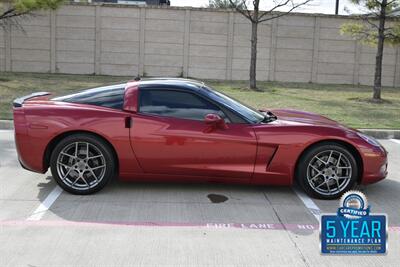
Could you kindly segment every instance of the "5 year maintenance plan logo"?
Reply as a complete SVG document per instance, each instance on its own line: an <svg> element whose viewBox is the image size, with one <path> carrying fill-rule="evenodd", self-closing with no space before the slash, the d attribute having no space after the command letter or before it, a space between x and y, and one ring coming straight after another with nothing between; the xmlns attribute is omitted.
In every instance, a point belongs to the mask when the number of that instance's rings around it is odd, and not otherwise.
<svg viewBox="0 0 400 267"><path fill-rule="evenodd" d="M370 208L366 197L362 192L356 191L349 191L343 195L340 201L340 205L336 214L322 214L320 222L320 242L322 254L386 254L387 250L387 233L388 223L386 214L370 214Z"/></svg>

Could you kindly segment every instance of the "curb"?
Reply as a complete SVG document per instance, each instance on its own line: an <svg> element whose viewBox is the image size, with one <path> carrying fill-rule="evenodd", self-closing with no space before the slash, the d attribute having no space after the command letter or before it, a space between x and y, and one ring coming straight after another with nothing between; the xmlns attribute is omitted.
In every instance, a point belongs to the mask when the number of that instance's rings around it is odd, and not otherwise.
<svg viewBox="0 0 400 267"><path fill-rule="evenodd" d="M14 125L12 120L0 120L0 130L10 130L14 129Z"/></svg>
<svg viewBox="0 0 400 267"><path fill-rule="evenodd" d="M378 139L400 139L400 130L388 129L357 129L360 131L368 135Z"/></svg>
<svg viewBox="0 0 400 267"><path fill-rule="evenodd" d="M360 131L375 138L380 139L400 139L400 129L357 129ZM0 120L0 130L10 130L14 129L13 121L11 120Z"/></svg>

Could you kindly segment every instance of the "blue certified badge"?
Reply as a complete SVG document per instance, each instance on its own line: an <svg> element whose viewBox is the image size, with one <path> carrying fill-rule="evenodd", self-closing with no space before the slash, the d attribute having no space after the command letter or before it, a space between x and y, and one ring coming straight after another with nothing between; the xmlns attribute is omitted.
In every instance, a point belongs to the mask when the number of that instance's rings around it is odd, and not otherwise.
<svg viewBox="0 0 400 267"><path fill-rule="evenodd" d="M370 208L364 194L358 191L349 191L343 195L340 201L340 206L336 214L326 214L321 216L320 234L321 250L321 254L385 254L387 250L387 219L386 215L378 214L370 214Z"/></svg>

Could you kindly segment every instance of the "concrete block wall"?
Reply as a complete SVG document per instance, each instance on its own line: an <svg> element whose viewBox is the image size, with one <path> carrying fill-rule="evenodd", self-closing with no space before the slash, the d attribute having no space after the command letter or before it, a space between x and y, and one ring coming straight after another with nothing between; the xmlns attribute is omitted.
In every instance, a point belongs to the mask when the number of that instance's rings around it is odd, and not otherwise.
<svg viewBox="0 0 400 267"><path fill-rule="evenodd" d="M293 16L285 18L281 17L276 22L276 43L274 48L275 52L275 60L274 69L272 69L274 80L280 81L311 82L312 78L311 76L313 60L314 38L314 34L315 18L311 17L299 17Z"/></svg>
<svg viewBox="0 0 400 267"><path fill-rule="evenodd" d="M95 59L95 74L116 75L137 75L139 70L139 58L140 36L140 9L102 8L98 5L95 9L96 16L95 45L96 56Z"/></svg>
<svg viewBox="0 0 400 267"><path fill-rule="evenodd" d="M74 4L64 6L56 11L46 11L21 22L24 31L14 26L8 26L0 31L0 71L38 72L135 76L167 76L190 77L203 79L242 80L248 79L250 59L250 43L251 25L241 14L231 11L190 8L140 7L108 5L92 5ZM374 72L375 50L339 33L340 25L354 18L348 17L305 14L293 14L259 24L257 74L258 80L372 85ZM400 86L400 48L389 46L385 48L384 61L383 84L387 86Z"/></svg>
<svg viewBox="0 0 400 267"><path fill-rule="evenodd" d="M348 36L339 34L341 24L350 21L345 19L335 18L318 18L316 25L316 30L319 34L318 41L318 45L316 48L316 53L318 53L316 64L316 75L315 82L320 83L334 83L357 84L358 82L355 72L357 67L357 49L361 48L357 46L357 42L353 40Z"/></svg>
<svg viewBox="0 0 400 267"><path fill-rule="evenodd" d="M141 22L141 28L143 28L144 41L141 46L141 59L143 66L144 65L139 74L147 76L182 76L183 68L184 41L185 21L185 10L153 9L141 8L141 13L144 18Z"/></svg>
<svg viewBox="0 0 400 267"><path fill-rule="evenodd" d="M369 74L374 73L375 65L374 65L376 54L375 49L367 46L362 46L359 64L359 78L361 84L372 84L374 77ZM389 46L385 47L384 54L383 72L382 79L382 84L388 86L392 86L393 84L399 85L395 80L396 76L396 68L400 67L396 62L399 55L398 56L399 49Z"/></svg>
<svg viewBox="0 0 400 267"><path fill-rule="evenodd" d="M50 72L50 17L48 12L32 17L22 19L19 26L14 25L10 26L10 31L4 32L6 40L5 44L6 48L5 63L6 68L18 72Z"/></svg>
<svg viewBox="0 0 400 267"><path fill-rule="evenodd" d="M189 27L189 50L188 55L189 59L188 68L188 76L192 77L216 79L226 79L227 71L228 32L229 24L229 12L218 13L214 12L193 10L189 12L188 19Z"/></svg>
<svg viewBox="0 0 400 267"><path fill-rule="evenodd" d="M233 34L232 39L232 53L231 72L227 78L234 80L244 80L249 79L250 57L250 50L251 26L245 18L241 14L235 13L231 13L234 23L231 25ZM262 80L269 80L270 60L272 58L271 53L271 42L273 41L272 34L272 23L261 23L258 28L258 38L257 61L257 79Z"/></svg>
<svg viewBox="0 0 400 267"><path fill-rule="evenodd" d="M95 72L95 68L94 64L95 60L95 23L96 19L95 14L95 8L88 6L67 6L56 11L55 18L55 26L54 24L56 34L55 47L55 56L56 60L55 65L55 72L63 73L82 74L91 74Z"/></svg>

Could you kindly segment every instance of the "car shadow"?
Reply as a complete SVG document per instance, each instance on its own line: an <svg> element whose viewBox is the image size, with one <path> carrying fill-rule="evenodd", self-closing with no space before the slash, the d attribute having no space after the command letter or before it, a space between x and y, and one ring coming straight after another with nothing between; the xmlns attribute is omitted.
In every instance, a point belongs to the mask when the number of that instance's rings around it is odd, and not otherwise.
<svg viewBox="0 0 400 267"><path fill-rule="evenodd" d="M137 224L166 226L206 226L214 228L232 227L249 229L285 229L299 235L308 235L317 229L317 222L313 216L290 187L238 185L215 184L173 183L147 183L125 182L114 180L98 193L84 196L72 195L64 191L51 207L43 219L51 220L57 218L73 222L86 222L118 224L124 225ZM378 183L359 188L367 195L372 213L387 213L390 226L400 226L400 216L397 210L399 201L400 183L393 180L387 179ZM339 200L321 200L313 199L323 213L336 213L339 204ZM45 183L40 183L38 199L43 202L53 188L55 184L51 176L47 176Z"/></svg>
<svg viewBox="0 0 400 267"><path fill-rule="evenodd" d="M398 207L400 200L400 182L390 179L386 179L377 183L365 186L361 186L356 189L362 191L366 195L370 209L372 214L377 213L384 213L388 215L389 226L400 226L400 215L398 211ZM323 213L336 213L339 206L339 200L333 201L318 200L314 200Z"/></svg>
<svg viewBox="0 0 400 267"><path fill-rule="evenodd" d="M299 235L310 235L317 229L317 222L313 216L302 203L290 187L281 187L241 185L178 183L147 183L125 182L114 180L101 191L95 194L83 196L75 195L63 192L50 208L42 220L56 220L60 218L70 222L87 222L128 225L191 226L204 226L214 228L231 227L235 228L269 230L281 230L285 229ZM45 181L49 184L39 184L40 189L38 197L42 202L47 197L54 184L52 177L48 176Z"/></svg>

